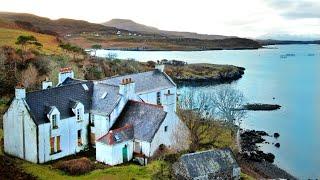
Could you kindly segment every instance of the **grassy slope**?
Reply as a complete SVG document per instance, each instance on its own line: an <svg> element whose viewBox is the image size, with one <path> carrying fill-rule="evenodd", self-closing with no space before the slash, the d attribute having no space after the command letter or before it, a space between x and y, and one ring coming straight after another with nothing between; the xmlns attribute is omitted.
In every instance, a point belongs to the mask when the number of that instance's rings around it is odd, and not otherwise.
<svg viewBox="0 0 320 180"><path fill-rule="evenodd" d="M44 53L49 54L59 54L62 52L60 48L58 47L58 43L55 37L50 35L41 34L24 30L14 29L12 29L0 27L0 46L7 45L8 45L19 48L17 47L19 46L15 44L17 37L21 35L32 35L36 37L39 42L43 45L42 50Z"/></svg>
<svg viewBox="0 0 320 180"><path fill-rule="evenodd" d="M0 141L3 137L3 129L0 128ZM0 144L0 155L2 155L3 154L2 149L1 145L2 147L2 144Z"/></svg>
<svg viewBox="0 0 320 180"><path fill-rule="evenodd" d="M36 176L40 179L107 179L114 180L147 179L151 179L153 174L157 172L163 162L159 161L154 161L146 166L141 166L132 164L113 167L102 169L95 170L85 175L77 176L69 176L65 174L61 171L54 169L52 169L51 165L43 165L35 164L27 162L20 160L22 163L22 168L28 173L30 173Z"/></svg>

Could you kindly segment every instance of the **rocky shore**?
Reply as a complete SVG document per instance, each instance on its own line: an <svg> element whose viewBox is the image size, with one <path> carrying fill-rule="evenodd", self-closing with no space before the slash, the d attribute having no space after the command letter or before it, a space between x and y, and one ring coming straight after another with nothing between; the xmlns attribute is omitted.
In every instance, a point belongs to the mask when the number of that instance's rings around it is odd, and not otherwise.
<svg viewBox="0 0 320 180"><path fill-rule="evenodd" d="M277 110L281 108L281 106L276 104L267 104L255 103L253 104L249 104L243 105L243 109L241 110L245 110L260 111L268 111Z"/></svg>
<svg viewBox="0 0 320 180"><path fill-rule="evenodd" d="M244 171L250 174L254 174L257 178L279 178L292 179L296 179L296 178L274 164L273 164L275 157L272 153L266 153L260 150L257 144L263 143L267 143L264 137L271 135L263 131L247 130L240 130L240 142L241 150L238 155L238 160L241 165ZM280 136L278 133L275 133L274 136L276 138Z"/></svg>
<svg viewBox="0 0 320 180"><path fill-rule="evenodd" d="M236 80L240 79L243 75L245 70L245 68L231 65L224 65L208 64L200 63L198 64L191 64L180 66L167 66L167 74L172 77L174 81L182 85L189 86L198 85L196 86L203 85L218 84L225 83L229 83Z"/></svg>

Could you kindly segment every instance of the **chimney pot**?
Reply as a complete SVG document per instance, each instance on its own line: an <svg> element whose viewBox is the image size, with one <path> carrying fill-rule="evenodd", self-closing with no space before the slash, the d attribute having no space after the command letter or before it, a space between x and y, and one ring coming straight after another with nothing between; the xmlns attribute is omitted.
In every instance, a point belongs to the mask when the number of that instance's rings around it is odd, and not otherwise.
<svg viewBox="0 0 320 180"><path fill-rule="evenodd" d="M18 99L24 99L26 96L26 91L22 83L18 83L16 86L15 91L15 98Z"/></svg>

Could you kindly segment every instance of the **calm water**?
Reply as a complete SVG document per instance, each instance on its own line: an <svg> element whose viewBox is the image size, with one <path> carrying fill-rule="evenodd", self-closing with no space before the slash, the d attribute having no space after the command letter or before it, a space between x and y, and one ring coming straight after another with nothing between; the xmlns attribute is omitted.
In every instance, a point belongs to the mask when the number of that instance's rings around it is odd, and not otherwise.
<svg viewBox="0 0 320 180"><path fill-rule="evenodd" d="M278 150L271 144L262 146L263 151L275 153L276 157L275 163L292 174L300 178L320 178L320 75L320 45L281 45L279 46L268 46L276 49L242 50L216 51L186 52L181 52L177 51L169 52L146 52L106 51L102 50L97 53L100 56L104 56L110 52L117 53L118 57L122 59L132 58L141 61L164 59L174 59L187 61L189 63L202 63L231 64L241 66L246 68L245 74L243 78L232 84L242 91L245 95L249 102L274 103L282 105L281 110L269 112L249 112L243 124L244 128L260 130L264 130L271 134L275 132L279 132L281 137L277 140L271 138L269 142L280 142L281 146ZM211 91L215 88L211 86L197 88L200 91ZM296 55L284 59L279 56L287 53Z"/></svg>

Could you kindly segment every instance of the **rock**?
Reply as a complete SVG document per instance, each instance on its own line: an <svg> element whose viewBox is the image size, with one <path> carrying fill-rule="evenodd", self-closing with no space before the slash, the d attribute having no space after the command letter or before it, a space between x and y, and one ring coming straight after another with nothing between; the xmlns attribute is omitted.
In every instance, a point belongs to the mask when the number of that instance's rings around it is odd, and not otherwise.
<svg viewBox="0 0 320 180"><path fill-rule="evenodd" d="M261 111L268 111L277 110L281 108L281 106L276 104L267 104L256 103L252 104L249 104L243 105L243 109L246 110Z"/></svg>
<svg viewBox="0 0 320 180"><path fill-rule="evenodd" d="M271 153L266 153L268 154L264 154L264 159L268 162L273 163L275 158L275 156Z"/></svg>
<svg viewBox="0 0 320 180"><path fill-rule="evenodd" d="M278 133L274 133L274 137L277 138L281 135Z"/></svg>
<svg viewBox="0 0 320 180"><path fill-rule="evenodd" d="M276 143L275 146L275 147L279 148L280 147L280 143Z"/></svg>

